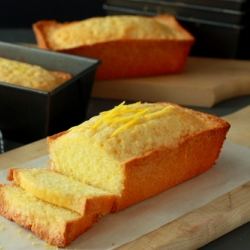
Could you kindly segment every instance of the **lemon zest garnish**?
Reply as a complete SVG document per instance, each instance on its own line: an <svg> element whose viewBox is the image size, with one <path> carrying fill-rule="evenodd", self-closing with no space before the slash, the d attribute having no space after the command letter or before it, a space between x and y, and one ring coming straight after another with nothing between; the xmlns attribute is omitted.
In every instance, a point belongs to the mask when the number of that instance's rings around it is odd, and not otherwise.
<svg viewBox="0 0 250 250"><path fill-rule="evenodd" d="M141 121L142 123L143 119L146 121L154 119L157 117L162 115L174 107L172 106L168 106L160 110L154 111L152 113L152 108L150 107L143 108L137 107L141 102L137 102L129 105L125 105L124 106L125 102L124 100L123 102L116 106L112 109L107 111L100 112L100 116L98 120L96 122L89 126L84 124L73 127L69 130L75 129L74 130L90 129L94 130L98 128L101 124L105 123L109 125L107 126L114 127L118 127L111 135L110 137L116 136L118 134L125 129L126 129L140 122Z"/></svg>
<svg viewBox="0 0 250 250"><path fill-rule="evenodd" d="M100 112L100 115L104 115L111 112L116 111L116 110L121 108L122 107L128 109L129 107L124 105L125 103L125 101L123 101L123 102L119 104L119 105L112 109L107 111ZM129 105L130 106L136 106L140 104L141 104L141 102L137 102Z"/></svg>
<svg viewBox="0 0 250 250"><path fill-rule="evenodd" d="M116 136L120 131L129 127L137 123L140 119L142 114L143 114L149 110L145 109L138 113L133 116L131 116L132 120L131 118L130 121L121 126L117 129L111 134L111 137Z"/></svg>
<svg viewBox="0 0 250 250"><path fill-rule="evenodd" d="M126 116L122 117L118 117L120 116L115 117L112 121L109 122L111 122L111 126L116 124L123 123L127 123L129 122L137 116L139 116L145 113L150 109L148 108L146 109L139 109L129 113Z"/></svg>
<svg viewBox="0 0 250 250"><path fill-rule="evenodd" d="M113 132L110 137L116 136L120 131L136 123L137 123L137 122L139 119L139 117L135 117L134 119L127 123L123 125Z"/></svg>
<svg viewBox="0 0 250 250"><path fill-rule="evenodd" d="M5 227L4 226L0 226L0 231L4 231L5 229Z"/></svg>
<svg viewBox="0 0 250 250"><path fill-rule="evenodd" d="M100 118L97 122L92 125L93 130L94 129L98 127L100 123L101 124L104 121L113 117L116 116L117 112L117 109L118 111L121 107L125 107L122 105L126 102L123 102L111 110L107 112L108 111L102 112L100 113L101 117Z"/></svg>
<svg viewBox="0 0 250 250"><path fill-rule="evenodd" d="M92 129L96 129L101 123L106 122L110 125L120 122L128 122L132 119L135 114L136 116L138 112L144 112L145 109L135 109L130 107L133 106L134 106L139 104L140 102L134 104L129 106L125 106L124 103L126 102L123 102L111 110L103 112L100 113L100 118L97 122L92 125ZM121 115L125 115L125 117L120 117Z"/></svg>
<svg viewBox="0 0 250 250"><path fill-rule="evenodd" d="M172 107L174 106L168 106L164 108L165 109L159 110L158 111L148 114L145 115L145 118L149 120L156 118L156 117L161 115L165 113L167 111L174 108Z"/></svg>
<svg viewBox="0 0 250 250"><path fill-rule="evenodd" d="M116 135L123 130L131 126L135 125L139 121L141 116L145 113L144 117L146 120L150 120L154 119L159 116L163 115L166 111L168 111L173 108L172 106L168 106L160 110L154 112L150 112L151 107L145 108L140 108L134 109L133 107L141 103L142 102L138 102L130 105L125 106L124 103L126 102L123 102L111 110L102 112L100 114L100 118L97 122L92 125L92 129L96 129L100 124L104 122L108 123L109 126L112 126L122 124L121 126L112 133L110 137L112 137Z"/></svg>

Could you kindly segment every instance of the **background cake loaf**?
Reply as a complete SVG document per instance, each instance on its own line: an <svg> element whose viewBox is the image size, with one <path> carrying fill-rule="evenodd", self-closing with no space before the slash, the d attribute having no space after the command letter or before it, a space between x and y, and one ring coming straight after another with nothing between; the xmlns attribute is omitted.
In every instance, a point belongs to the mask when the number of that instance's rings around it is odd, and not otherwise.
<svg viewBox="0 0 250 250"><path fill-rule="evenodd" d="M173 16L165 14L154 17L132 16L118 16L96 17L80 21L62 23L55 21L43 20L33 24L33 28L37 41L38 47L51 50L84 56L97 59L102 60L102 65L97 69L96 80L123 78L167 74L180 72L184 69L191 47L194 42L194 38L188 31L181 27L177 21Z"/></svg>
<svg viewBox="0 0 250 250"><path fill-rule="evenodd" d="M128 105L122 103L111 110L103 112L87 121L64 132L48 137L48 145L51 162L51 169L72 177L80 181L94 186L115 194L117 197L112 211L118 211L146 199L198 175L212 167L219 155L228 130L230 126L227 122L215 116L195 111L170 103L136 103Z"/></svg>

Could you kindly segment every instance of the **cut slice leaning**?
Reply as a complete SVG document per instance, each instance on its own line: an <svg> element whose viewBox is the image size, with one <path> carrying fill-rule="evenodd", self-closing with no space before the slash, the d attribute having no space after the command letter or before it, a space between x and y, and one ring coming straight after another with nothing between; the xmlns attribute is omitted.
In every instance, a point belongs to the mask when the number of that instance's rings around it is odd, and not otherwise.
<svg viewBox="0 0 250 250"><path fill-rule="evenodd" d="M82 215L91 214L106 214L110 212L112 208L115 199L115 195L89 185L84 184L69 177L53 171L49 169L45 168L18 168L14 169L10 169L8 176L8 180L12 181L35 196L40 199L62 207L67 208L73 211L77 212Z"/></svg>

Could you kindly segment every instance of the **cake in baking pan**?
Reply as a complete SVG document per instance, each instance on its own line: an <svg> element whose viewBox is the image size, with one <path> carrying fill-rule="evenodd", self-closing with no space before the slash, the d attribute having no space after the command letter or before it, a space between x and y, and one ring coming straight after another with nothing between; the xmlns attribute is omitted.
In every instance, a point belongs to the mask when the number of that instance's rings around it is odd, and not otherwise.
<svg viewBox="0 0 250 250"><path fill-rule="evenodd" d="M72 75L68 73L56 71L51 71L47 70L40 66L9 59L0 57L0 81L3 82L17 85L25 87L33 88L39 90L50 91L61 85L72 77Z"/></svg>

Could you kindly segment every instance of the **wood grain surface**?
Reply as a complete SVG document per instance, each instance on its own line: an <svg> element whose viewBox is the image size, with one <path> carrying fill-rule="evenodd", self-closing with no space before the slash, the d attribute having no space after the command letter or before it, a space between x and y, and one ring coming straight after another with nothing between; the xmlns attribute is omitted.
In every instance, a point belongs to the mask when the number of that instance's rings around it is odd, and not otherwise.
<svg viewBox="0 0 250 250"><path fill-rule="evenodd" d="M46 155L48 154L46 138L41 140L37 141L24 146L18 148L7 152L3 154L0 154L0 170L2 170L10 168L15 166L32 160Z"/></svg>
<svg viewBox="0 0 250 250"><path fill-rule="evenodd" d="M182 73L173 75L168 75L140 78L127 79L103 81L95 81L92 92L92 97L100 98L124 100L153 102L160 101L167 101L189 106L206 107L211 107L220 102L231 98L250 94L250 61L244 60L208 58L196 57L189 57L186 68Z"/></svg>

